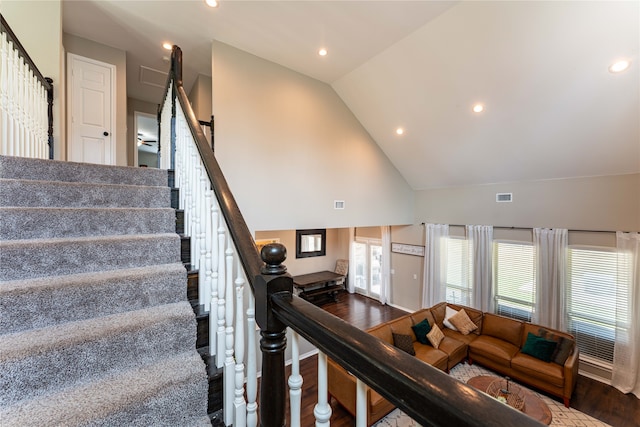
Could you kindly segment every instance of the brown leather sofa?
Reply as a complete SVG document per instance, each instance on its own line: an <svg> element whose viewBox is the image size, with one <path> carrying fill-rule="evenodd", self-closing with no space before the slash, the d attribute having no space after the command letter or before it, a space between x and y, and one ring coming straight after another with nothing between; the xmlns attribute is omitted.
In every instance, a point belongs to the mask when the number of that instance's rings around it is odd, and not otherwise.
<svg viewBox="0 0 640 427"><path fill-rule="evenodd" d="M569 401L577 380L579 352L571 335L532 324L489 313L484 313L472 308L444 302L371 328L367 332L394 346L393 334L409 335L413 337L413 347L417 358L437 368L447 372L458 363L466 359L471 363L477 363L503 375L563 399L565 406L569 407ZM546 362L521 352L526 342L529 332L534 334L547 333L555 338L562 337L571 345L570 354L562 366L553 362ZM329 358L328 365L328 382L329 394L351 413L355 416L356 398L356 378ZM367 425L371 425L392 411L395 407L375 391L366 386L367 418ZM444 322L447 306L457 311L463 308L471 320L478 328L466 335L444 326ZM445 336L437 349L430 345L420 343L416 338L411 327L426 319L432 327L436 323Z"/></svg>

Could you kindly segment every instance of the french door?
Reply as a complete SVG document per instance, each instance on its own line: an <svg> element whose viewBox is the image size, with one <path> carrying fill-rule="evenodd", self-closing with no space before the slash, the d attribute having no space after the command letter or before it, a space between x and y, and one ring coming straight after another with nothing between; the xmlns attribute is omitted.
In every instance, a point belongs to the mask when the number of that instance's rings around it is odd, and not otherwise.
<svg viewBox="0 0 640 427"><path fill-rule="evenodd" d="M373 239L356 238L354 243L355 265L355 288L356 292L378 299L380 298L380 294L382 281L382 274L381 270L382 262L382 245L381 240Z"/></svg>

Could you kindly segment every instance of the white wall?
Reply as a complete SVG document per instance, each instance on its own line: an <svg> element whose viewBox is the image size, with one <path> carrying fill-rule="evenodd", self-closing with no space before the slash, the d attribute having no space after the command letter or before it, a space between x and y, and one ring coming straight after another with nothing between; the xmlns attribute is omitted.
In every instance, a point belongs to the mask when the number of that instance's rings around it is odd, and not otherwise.
<svg viewBox="0 0 640 427"><path fill-rule="evenodd" d="M86 39L65 33L63 37L63 42L67 53L71 53L110 64L115 65L116 69L116 131L111 133L116 136L116 164L120 166L126 166L128 162L127 135L127 101L126 78L126 52L122 50L114 48Z"/></svg>
<svg viewBox="0 0 640 427"><path fill-rule="evenodd" d="M211 118L212 104L212 80L210 76L199 74L191 89L188 96L197 119L200 120L209 122Z"/></svg>
<svg viewBox="0 0 640 427"><path fill-rule="evenodd" d="M66 160L66 146L64 142L65 128L65 113L64 54L62 44L62 9L60 0L35 1L15 0L2 0L0 7L3 16L26 50L44 77L49 77L53 79L54 91L53 117L54 145L54 158Z"/></svg>
<svg viewBox="0 0 640 427"><path fill-rule="evenodd" d="M329 85L318 81L219 42L212 45L213 113L216 118L216 155L250 229L265 230L328 228L389 224L407 224L413 221L413 191ZM333 200L345 200L346 210L333 210Z"/></svg>

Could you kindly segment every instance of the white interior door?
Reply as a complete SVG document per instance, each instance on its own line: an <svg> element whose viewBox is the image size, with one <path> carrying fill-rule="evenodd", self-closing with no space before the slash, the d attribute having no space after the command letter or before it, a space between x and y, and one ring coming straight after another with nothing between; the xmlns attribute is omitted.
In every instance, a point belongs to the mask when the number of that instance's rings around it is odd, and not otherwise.
<svg viewBox="0 0 640 427"><path fill-rule="evenodd" d="M114 109L115 101L115 66L73 54L68 54L68 64L67 71L70 128L69 143L69 160L79 162L95 163L111 165L115 165L115 142L113 134L115 130L115 114Z"/></svg>

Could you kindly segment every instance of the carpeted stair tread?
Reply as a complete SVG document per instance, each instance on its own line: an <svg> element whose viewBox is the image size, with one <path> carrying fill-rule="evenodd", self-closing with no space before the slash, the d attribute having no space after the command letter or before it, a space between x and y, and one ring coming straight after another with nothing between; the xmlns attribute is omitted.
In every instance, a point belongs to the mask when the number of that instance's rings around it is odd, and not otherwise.
<svg viewBox="0 0 640 427"><path fill-rule="evenodd" d="M57 392L19 402L11 406L5 406L0 409L0 418L3 426L59 426L72 427L79 426L88 427L109 426L172 427L176 426L193 427L210 425L206 412L206 393L198 392L206 387L207 381L202 361L196 352L192 350L160 361L116 373L97 381L83 383Z"/></svg>
<svg viewBox="0 0 640 427"><path fill-rule="evenodd" d="M45 238L59 238L80 237L96 235L115 235L169 233L175 231L176 225L174 209L168 208L58 208L36 207L0 207L0 239L11 240Z"/></svg>
<svg viewBox="0 0 640 427"><path fill-rule="evenodd" d="M170 191L168 187L94 183L88 184L73 182L60 182L14 179L0 179L0 206L31 207L140 207L154 208L170 207Z"/></svg>
<svg viewBox="0 0 640 427"><path fill-rule="evenodd" d="M171 263L180 261L180 239L178 235L170 233L163 234L122 236L84 237L65 239L45 239L0 241L0 280L8 281L41 277L127 268Z"/></svg>
<svg viewBox="0 0 640 427"><path fill-rule="evenodd" d="M187 301L121 313L16 333L1 335L0 344L0 387L0 406L19 401L29 396L37 395L57 387L66 387L76 381L83 381L128 367L140 366L171 355L195 349L196 338L194 315Z"/></svg>
<svg viewBox="0 0 640 427"><path fill-rule="evenodd" d="M181 263L169 264L105 271L4 282L0 282L0 333L13 333L34 328L41 328L70 321L81 320L185 300L185 289L186 271Z"/></svg>
<svg viewBox="0 0 640 427"><path fill-rule="evenodd" d="M112 184L127 183L131 185L160 186L167 186L168 179L167 171L163 169L110 166L96 164L37 159L7 156L0 156L0 178L22 179L29 180L79 182L88 183L101 183Z"/></svg>

